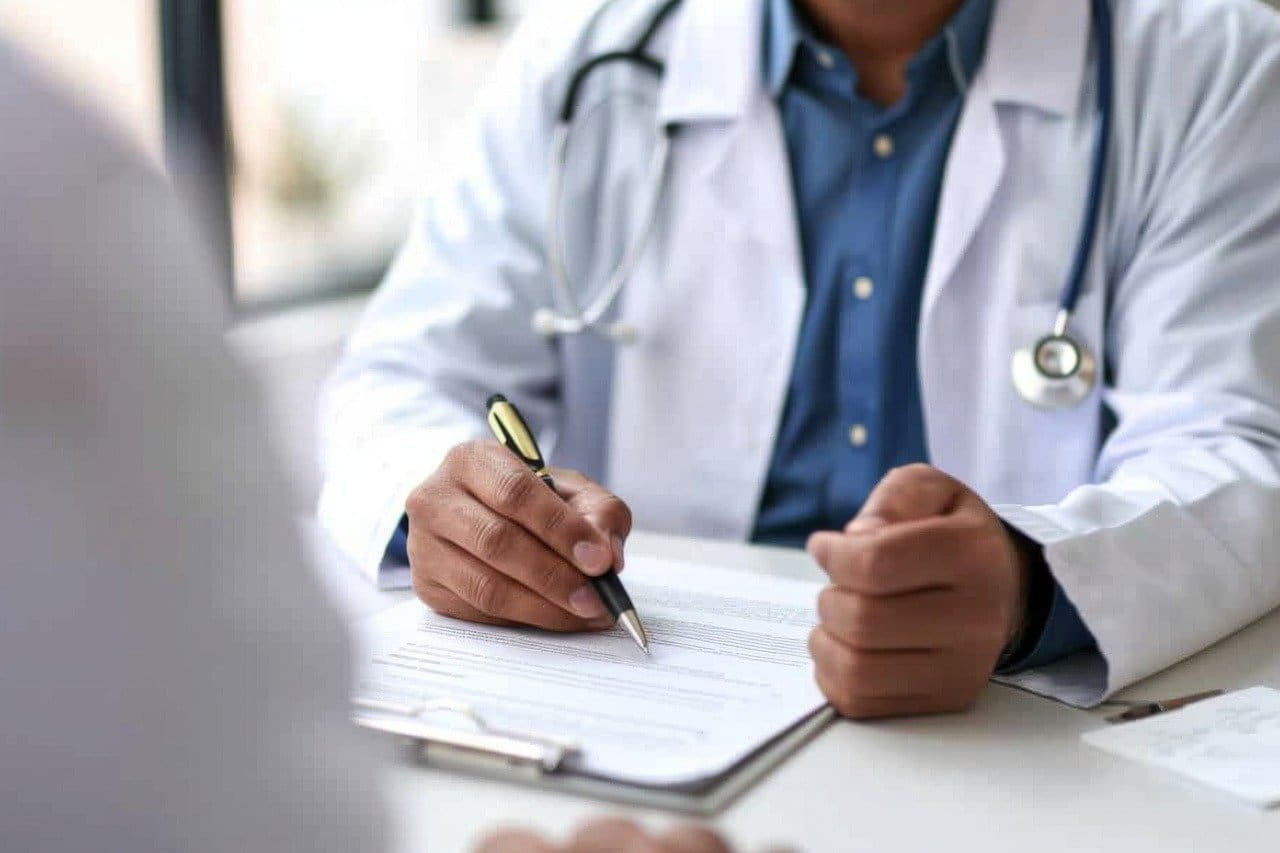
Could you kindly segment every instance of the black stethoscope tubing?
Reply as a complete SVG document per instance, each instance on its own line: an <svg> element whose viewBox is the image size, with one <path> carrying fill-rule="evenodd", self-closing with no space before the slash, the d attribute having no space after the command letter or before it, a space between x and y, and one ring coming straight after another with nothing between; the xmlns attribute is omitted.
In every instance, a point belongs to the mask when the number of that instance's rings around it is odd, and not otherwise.
<svg viewBox="0 0 1280 853"><path fill-rule="evenodd" d="M630 49L597 55L580 66L571 77L558 119L563 126L571 124L575 115L581 91L591 75L602 66L618 63L628 63L649 71L657 78L661 78L665 72L665 64L648 52L649 45L667 19L681 4L682 0L669 0L654 15L649 24Z"/></svg>

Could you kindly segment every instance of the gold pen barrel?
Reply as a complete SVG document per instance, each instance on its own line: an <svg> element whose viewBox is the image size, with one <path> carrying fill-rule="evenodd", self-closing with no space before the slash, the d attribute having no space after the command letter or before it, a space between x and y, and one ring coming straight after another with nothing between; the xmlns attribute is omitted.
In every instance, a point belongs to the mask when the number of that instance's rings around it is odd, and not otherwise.
<svg viewBox="0 0 1280 853"><path fill-rule="evenodd" d="M487 401L489 427L501 443L525 462L554 493L555 486L536 441L515 406L499 394L494 394ZM589 581L610 613L641 649L648 653L649 647L648 636L625 589L614 570L610 569L601 576L590 577Z"/></svg>
<svg viewBox="0 0 1280 853"><path fill-rule="evenodd" d="M522 458L525 462L538 471L540 476L545 469L545 463L536 441L515 406L500 395L493 395L487 402L489 426L498 440Z"/></svg>

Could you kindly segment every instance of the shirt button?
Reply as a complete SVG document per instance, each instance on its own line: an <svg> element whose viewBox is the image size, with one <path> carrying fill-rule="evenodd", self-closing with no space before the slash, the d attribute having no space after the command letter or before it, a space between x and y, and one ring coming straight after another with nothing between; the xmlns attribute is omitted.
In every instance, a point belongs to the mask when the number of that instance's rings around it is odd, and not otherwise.
<svg viewBox="0 0 1280 853"><path fill-rule="evenodd" d="M849 440L851 445L856 448L862 448L867 444L869 436L867 428L862 424L856 424L849 430Z"/></svg>
<svg viewBox="0 0 1280 853"><path fill-rule="evenodd" d="M895 144L892 136L885 134L880 134L875 137L873 145L874 151L877 157L881 159L887 159L893 156L895 152Z"/></svg>
<svg viewBox="0 0 1280 853"><path fill-rule="evenodd" d="M874 292L874 283L872 279L865 276L855 278L853 285L853 292L856 298L864 301L870 299Z"/></svg>
<svg viewBox="0 0 1280 853"><path fill-rule="evenodd" d="M828 70L832 69L835 64L835 60L829 51L823 50L817 50L815 53L816 60L821 67Z"/></svg>

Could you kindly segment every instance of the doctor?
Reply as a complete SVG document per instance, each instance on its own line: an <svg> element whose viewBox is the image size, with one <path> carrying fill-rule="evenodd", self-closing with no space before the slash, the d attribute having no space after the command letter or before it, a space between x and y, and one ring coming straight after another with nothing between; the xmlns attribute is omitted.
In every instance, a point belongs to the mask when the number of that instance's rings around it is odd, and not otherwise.
<svg viewBox="0 0 1280 853"><path fill-rule="evenodd" d="M839 711L858 717L965 709L993 673L1062 700L1085 706L1206 646L1280 605L1280 19L1254 0L682 0L548 4L512 42L401 255L353 338L326 396L324 522L353 557L388 584L409 576L426 603L457 618L570 630L598 627L603 611L582 576L622 564L631 525L647 529L806 547L830 577L811 642L818 682ZM554 443L568 510L486 436L482 402L493 390L507 394ZM630 57L584 68L593 57L622 50Z"/></svg>

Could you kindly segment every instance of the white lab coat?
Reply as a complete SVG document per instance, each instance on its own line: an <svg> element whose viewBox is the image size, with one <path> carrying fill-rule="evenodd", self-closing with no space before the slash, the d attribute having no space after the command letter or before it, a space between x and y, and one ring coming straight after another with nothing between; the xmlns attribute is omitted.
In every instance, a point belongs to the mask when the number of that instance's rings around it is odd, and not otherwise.
<svg viewBox="0 0 1280 853"><path fill-rule="evenodd" d="M1010 382L1011 353L1048 331L1078 236L1094 136L1096 79L1088 2L1080 0L1002 0L996 7L984 65L972 83L948 161L920 320L919 367L931 461L974 488L1013 524L1044 544L1049 565L1096 637L1101 651L1019 676L1022 685L1084 705L1194 653L1280 605L1280 143L1280 17L1252 0L1115 0L1116 122L1100 236L1073 328L1105 366L1105 383L1082 406L1066 411L1035 411L1017 396ZM374 574L408 493L458 440L486 435L481 403L494 390L507 394L556 441L553 460L601 479L630 503L640 528L743 540L752 528L790 375L805 292L786 152L777 107L761 83L761 0L687 0L657 41L668 67L660 86L626 68L600 73L589 86L587 104L620 89L652 95L616 99L573 153L582 170L568 184L569 262L576 277L598 282L634 229L656 123L679 123L666 197L652 242L617 310L641 338L616 352L591 336L549 343L530 330L530 314L553 299L545 262L544 219L552 125L570 71L594 53L630 43L657 0L563 5L516 36L478 105L474 121L357 332L330 386L325 405L323 521L353 557Z"/></svg>

